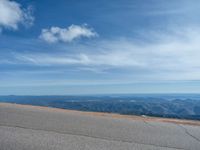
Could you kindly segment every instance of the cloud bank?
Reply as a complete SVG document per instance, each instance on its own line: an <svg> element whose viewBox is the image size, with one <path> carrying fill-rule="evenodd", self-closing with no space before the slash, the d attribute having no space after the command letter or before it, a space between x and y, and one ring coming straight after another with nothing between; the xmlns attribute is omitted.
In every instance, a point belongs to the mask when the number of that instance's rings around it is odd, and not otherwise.
<svg viewBox="0 0 200 150"><path fill-rule="evenodd" d="M26 9L24 8L18 3L14 1L8 0L0 0L0 29L2 30L3 28L17 30L19 25L19 24L23 24L25 26L29 26L33 24L34 18L32 15L32 10L31 6Z"/></svg>
<svg viewBox="0 0 200 150"><path fill-rule="evenodd" d="M94 37L98 35L97 34L93 29L89 28L85 25L81 25L81 26L72 24L72 25L67 28L53 27L52 27L49 29L42 29L41 35L39 36L40 38L41 39L49 43L64 42L71 42L76 39L85 37L88 38Z"/></svg>

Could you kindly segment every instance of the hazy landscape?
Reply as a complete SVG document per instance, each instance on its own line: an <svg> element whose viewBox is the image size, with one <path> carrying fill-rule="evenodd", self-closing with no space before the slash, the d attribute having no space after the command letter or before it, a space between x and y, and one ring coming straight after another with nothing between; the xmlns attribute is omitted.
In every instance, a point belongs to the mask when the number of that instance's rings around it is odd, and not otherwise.
<svg viewBox="0 0 200 150"><path fill-rule="evenodd" d="M132 94L128 95L127 93L123 95L96 95L74 96L0 96L0 102L7 102L12 103L34 105L52 107L59 108L76 110L87 111L101 112L116 113L128 115L142 115L173 118L189 119L200 120L200 94Z"/></svg>
<svg viewBox="0 0 200 150"><path fill-rule="evenodd" d="M0 150L200 150L200 0L0 0Z"/></svg>

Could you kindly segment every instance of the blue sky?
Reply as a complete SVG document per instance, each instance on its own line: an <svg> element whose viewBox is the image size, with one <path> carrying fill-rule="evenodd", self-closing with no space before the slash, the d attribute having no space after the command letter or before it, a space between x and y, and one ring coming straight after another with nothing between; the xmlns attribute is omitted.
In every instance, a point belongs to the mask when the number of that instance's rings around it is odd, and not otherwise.
<svg viewBox="0 0 200 150"><path fill-rule="evenodd" d="M109 93L196 93L200 92L200 12L200 2L197 0L128 0L88 0L84 1L78 0L0 0L0 95L16 94L21 95L53 95Z"/></svg>

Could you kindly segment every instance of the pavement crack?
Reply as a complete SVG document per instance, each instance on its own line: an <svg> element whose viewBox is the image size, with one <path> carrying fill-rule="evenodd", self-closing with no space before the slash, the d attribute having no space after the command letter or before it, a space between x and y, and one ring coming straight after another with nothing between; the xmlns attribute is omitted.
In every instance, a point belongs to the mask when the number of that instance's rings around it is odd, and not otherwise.
<svg viewBox="0 0 200 150"><path fill-rule="evenodd" d="M200 139L190 133L188 130L186 130L188 129L183 126L179 124L177 124L179 127L183 129L186 134L195 140L200 143Z"/></svg>
<svg viewBox="0 0 200 150"><path fill-rule="evenodd" d="M143 120L143 121L146 125L151 127L155 127L155 126L151 124L147 121Z"/></svg>
<svg viewBox="0 0 200 150"><path fill-rule="evenodd" d="M71 135L85 137L93 138L98 139L109 141L118 142L128 143L133 144L133 143L138 144L144 145L157 147L162 148L167 148L171 149L184 150L183 148L179 148L171 146L165 146L154 144L145 143L136 141L123 140L115 139L107 137L101 137L90 135L84 134L72 133L64 131L65 132L54 131L56 130L50 130L42 129L32 128L16 125L6 125L0 124L1 127L19 128L24 129L30 130L41 131L49 132L65 135Z"/></svg>

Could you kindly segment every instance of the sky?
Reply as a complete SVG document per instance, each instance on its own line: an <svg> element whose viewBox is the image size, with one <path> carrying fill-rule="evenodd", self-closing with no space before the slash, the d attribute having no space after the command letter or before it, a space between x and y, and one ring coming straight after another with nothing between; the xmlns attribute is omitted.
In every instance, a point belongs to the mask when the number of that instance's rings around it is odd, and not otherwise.
<svg viewBox="0 0 200 150"><path fill-rule="evenodd" d="M0 95L60 95L83 94L136 93L200 93L200 0L104 0L30 0L0 0Z"/></svg>

